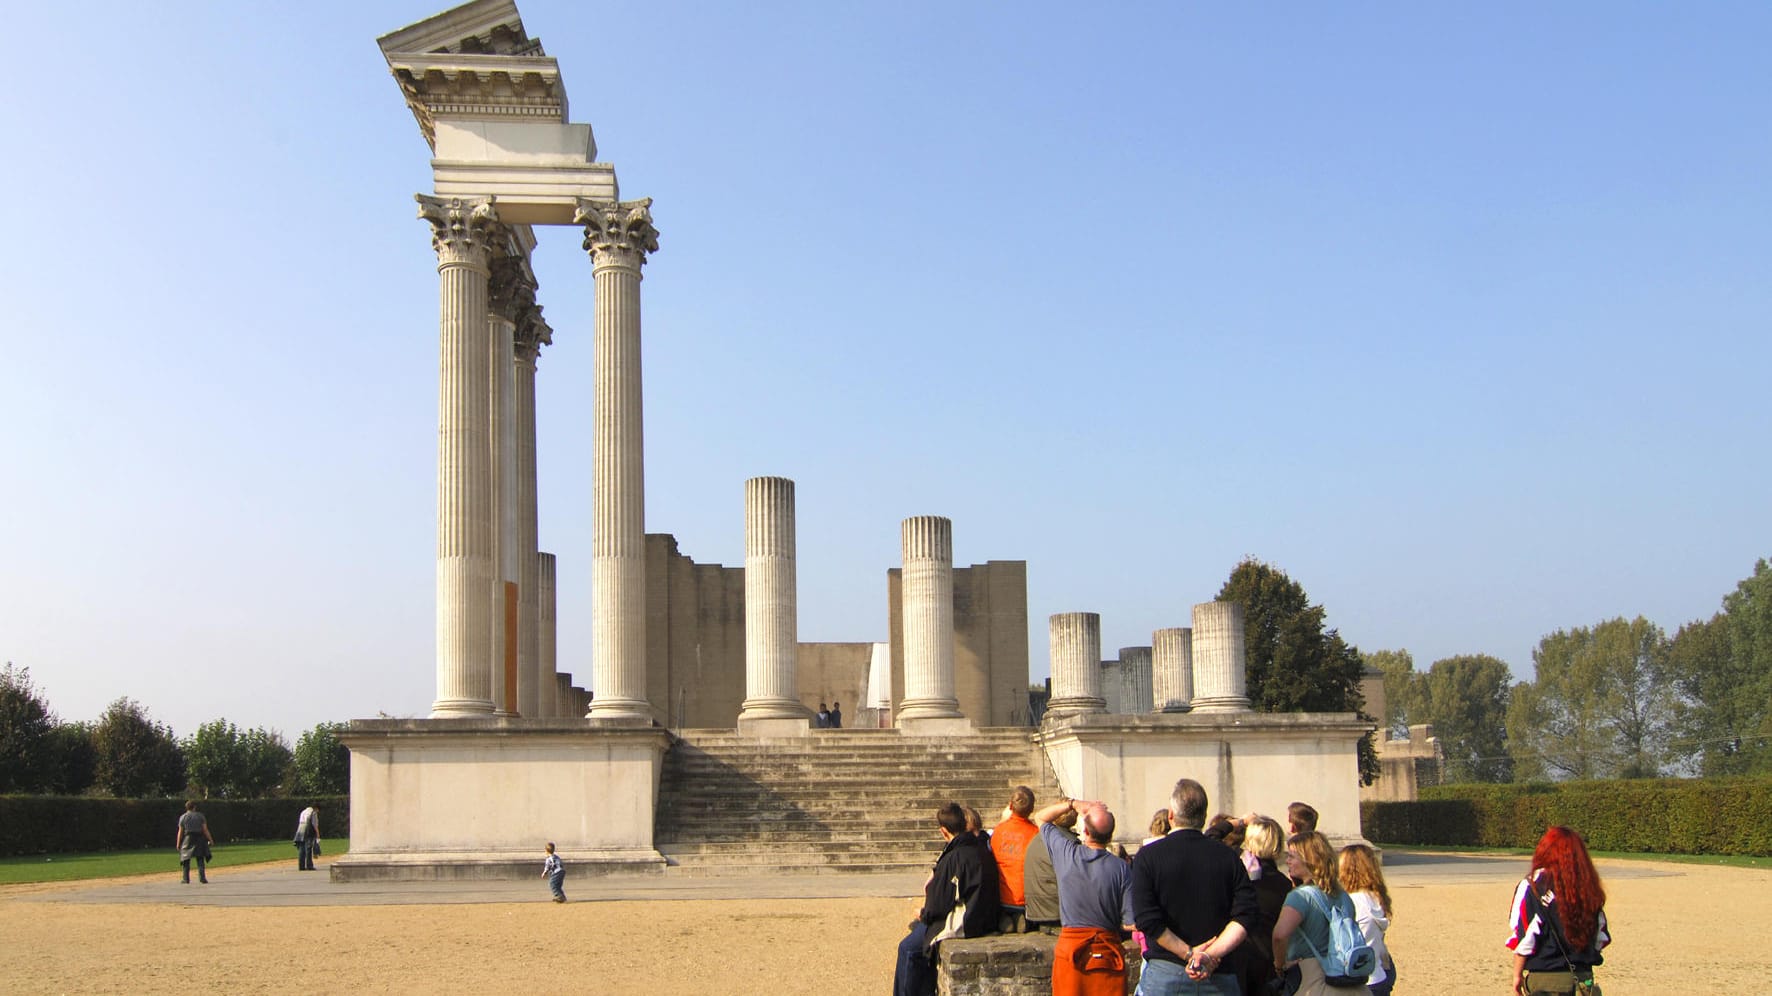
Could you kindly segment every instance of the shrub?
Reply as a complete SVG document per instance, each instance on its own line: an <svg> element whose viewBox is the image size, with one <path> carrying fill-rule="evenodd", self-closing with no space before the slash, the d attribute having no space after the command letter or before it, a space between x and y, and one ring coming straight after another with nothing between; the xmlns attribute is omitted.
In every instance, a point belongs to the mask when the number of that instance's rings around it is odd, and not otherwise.
<svg viewBox="0 0 1772 996"><path fill-rule="evenodd" d="M0 796L0 855L81 852L173 847L177 820L185 807L182 799L124 799L47 796ZM211 833L218 842L292 838L299 813L308 804L320 807L323 838L346 837L350 833L348 796L319 796L304 798L200 801L198 808L207 819Z"/></svg>

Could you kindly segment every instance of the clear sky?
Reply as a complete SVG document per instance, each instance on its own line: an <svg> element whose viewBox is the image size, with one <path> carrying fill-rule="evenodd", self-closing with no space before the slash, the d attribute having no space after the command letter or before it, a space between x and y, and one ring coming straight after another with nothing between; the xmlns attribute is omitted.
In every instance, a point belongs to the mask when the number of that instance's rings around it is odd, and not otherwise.
<svg viewBox="0 0 1772 996"><path fill-rule="evenodd" d="M647 524L699 561L743 564L743 479L769 473L797 481L801 639L886 640L886 570L899 562L899 520L924 513L952 517L957 563L1027 559L1033 679L1046 676L1048 614L1101 612L1104 656L1187 620L1246 554L1286 569L1361 649L1500 656L1523 678L1546 632L1640 613L1670 630L1710 613L1769 553L1772 326L1772 7L1763 4L1117 5L1097 12L1059 3L738 4L520 1L526 26L561 63L575 122L589 122L627 197L651 196L662 241L644 282ZM438 11L441 0L378 3L24 5L9 14L13 96L0 105L8 237L0 240L0 658L27 667L63 719L89 719L126 694L183 735L215 717L296 734L322 720L426 713L434 696L436 261L411 196L430 187L428 152L373 39ZM576 232L544 229L536 263L555 340L538 373L541 545L559 556L559 666L589 680L591 275Z"/></svg>

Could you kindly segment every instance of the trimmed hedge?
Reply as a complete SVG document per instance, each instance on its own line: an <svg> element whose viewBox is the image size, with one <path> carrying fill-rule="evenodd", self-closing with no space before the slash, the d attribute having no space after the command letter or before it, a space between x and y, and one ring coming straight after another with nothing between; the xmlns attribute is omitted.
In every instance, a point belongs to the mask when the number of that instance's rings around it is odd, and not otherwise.
<svg viewBox="0 0 1772 996"><path fill-rule="evenodd" d="M1392 844L1534 848L1546 827L1555 824L1569 825L1583 834L1591 849L1617 852L1772 856L1772 778L1749 778L1630 780L1518 785L1460 785L1423 788L1417 802L1368 802L1362 804L1363 833L1371 841Z"/></svg>
<svg viewBox="0 0 1772 996"><path fill-rule="evenodd" d="M123 799L44 796L0 796L0 855L67 853L173 847L178 819L184 810L184 799ZM203 813L217 842L292 838L301 809L311 804L320 807L323 839L349 836L349 796L246 800L199 800L198 810Z"/></svg>

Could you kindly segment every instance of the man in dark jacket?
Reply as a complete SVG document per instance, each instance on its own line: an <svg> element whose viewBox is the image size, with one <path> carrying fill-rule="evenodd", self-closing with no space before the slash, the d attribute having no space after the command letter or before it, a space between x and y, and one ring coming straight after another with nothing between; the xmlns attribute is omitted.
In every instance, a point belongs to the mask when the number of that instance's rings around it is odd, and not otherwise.
<svg viewBox="0 0 1772 996"><path fill-rule="evenodd" d="M1234 973L1238 963L1225 961L1258 922L1257 894L1238 855L1228 847L1201 834L1207 811L1207 794L1198 782L1184 778L1177 782L1170 803L1173 831L1139 850L1132 864L1131 901L1137 928L1146 935L1147 952L1138 992L1145 994L1191 993L1235 995L1241 991Z"/></svg>
<svg viewBox="0 0 1772 996"><path fill-rule="evenodd" d="M974 836L965 832L966 816L959 804L950 801L936 811L936 821L945 845L926 887L924 902L899 948L894 980L894 996L932 996L937 991L934 965L935 945L948 930L950 916L961 904L965 908L959 926L962 937L977 937L996 930L1000 909L997 868L988 846L979 846Z"/></svg>

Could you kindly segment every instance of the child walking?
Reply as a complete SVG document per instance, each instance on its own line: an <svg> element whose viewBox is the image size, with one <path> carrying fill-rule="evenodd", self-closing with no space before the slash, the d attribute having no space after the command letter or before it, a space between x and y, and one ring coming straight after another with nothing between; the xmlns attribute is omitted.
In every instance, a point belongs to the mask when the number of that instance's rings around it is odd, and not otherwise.
<svg viewBox="0 0 1772 996"><path fill-rule="evenodd" d="M547 879L550 888L553 894L553 901L557 903L563 903L567 900L563 890L564 870L563 864L555 852L555 846L554 842L547 842L546 847L546 856L542 876Z"/></svg>

